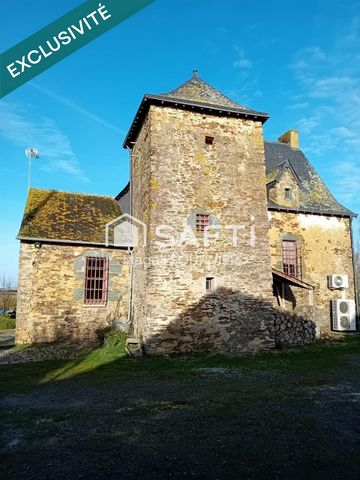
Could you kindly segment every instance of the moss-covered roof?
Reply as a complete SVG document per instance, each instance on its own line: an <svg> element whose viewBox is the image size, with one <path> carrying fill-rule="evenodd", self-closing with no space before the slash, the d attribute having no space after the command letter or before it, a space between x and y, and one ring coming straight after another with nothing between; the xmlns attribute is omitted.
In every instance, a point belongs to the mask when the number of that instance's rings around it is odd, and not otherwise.
<svg viewBox="0 0 360 480"><path fill-rule="evenodd" d="M301 150L292 148L290 145L278 142L269 142L265 141L265 154L267 177L268 184L278 181L286 167L291 168L298 182L299 188L299 199L300 205L297 210L313 212L314 213L347 216L351 216L355 215L351 211L347 209L336 200L314 168ZM269 201L269 208L283 208L290 209L285 205L277 205L273 201Z"/></svg>
<svg viewBox="0 0 360 480"><path fill-rule="evenodd" d="M107 223L112 221L122 214L119 205L114 198L108 196L74 193L51 190L35 189L30 189L18 238L40 240L65 241L88 244L105 244L105 228Z"/></svg>

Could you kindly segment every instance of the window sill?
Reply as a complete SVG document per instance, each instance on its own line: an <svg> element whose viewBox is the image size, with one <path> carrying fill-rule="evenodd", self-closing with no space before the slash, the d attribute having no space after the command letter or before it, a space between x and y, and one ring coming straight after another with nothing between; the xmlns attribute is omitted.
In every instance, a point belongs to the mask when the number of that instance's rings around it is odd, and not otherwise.
<svg viewBox="0 0 360 480"><path fill-rule="evenodd" d="M105 304L83 304L84 308L105 308L107 307L107 303Z"/></svg>

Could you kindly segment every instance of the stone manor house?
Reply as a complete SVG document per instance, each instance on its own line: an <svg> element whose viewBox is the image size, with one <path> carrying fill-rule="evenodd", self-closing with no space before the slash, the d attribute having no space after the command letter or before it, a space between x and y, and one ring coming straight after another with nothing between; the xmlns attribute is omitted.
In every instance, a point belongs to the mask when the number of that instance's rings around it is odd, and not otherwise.
<svg viewBox="0 0 360 480"><path fill-rule="evenodd" d="M354 214L337 202L299 147L298 132L290 129L275 142L263 140L263 125L269 118L268 114L252 110L231 100L209 85L195 71L191 79L170 93L144 96L124 142L130 153L131 175L129 184L115 197L36 189L30 189L20 232L20 264L16 339L18 344L59 341L93 342L101 331L115 324L130 329L131 335L139 339L146 353L183 353L199 351L237 355L272 348L276 344L302 344L314 341L315 335L330 336L356 330L354 262L351 222ZM131 246L114 242L114 230L126 220L138 229L138 243ZM159 241L159 224L168 226L178 241L165 245ZM183 232L194 232L189 241L184 241ZM238 226L235 233L229 226Z"/></svg>

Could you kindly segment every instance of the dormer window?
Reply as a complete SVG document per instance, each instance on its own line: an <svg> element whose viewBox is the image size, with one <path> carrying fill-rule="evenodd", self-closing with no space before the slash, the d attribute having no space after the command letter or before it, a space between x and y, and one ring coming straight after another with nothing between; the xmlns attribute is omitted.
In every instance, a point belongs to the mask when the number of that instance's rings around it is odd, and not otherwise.
<svg viewBox="0 0 360 480"><path fill-rule="evenodd" d="M284 196L285 200L292 200L293 198L292 192L291 188L285 188L285 191Z"/></svg>

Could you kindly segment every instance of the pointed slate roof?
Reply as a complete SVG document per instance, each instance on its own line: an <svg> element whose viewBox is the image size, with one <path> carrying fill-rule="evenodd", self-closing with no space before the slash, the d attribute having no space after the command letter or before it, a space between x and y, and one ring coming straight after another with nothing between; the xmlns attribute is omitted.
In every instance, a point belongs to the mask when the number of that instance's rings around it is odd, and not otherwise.
<svg viewBox="0 0 360 480"><path fill-rule="evenodd" d="M276 204L269 199L269 209L306 212L319 214L345 216L355 216L355 214L340 204L331 193L324 182L301 150L292 148L289 144L265 141L265 155L267 179L268 185L278 181L284 169L289 166L298 179L300 208L292 208Z"/></svg>
<svg viewBox="0 0 360 480"><path fill-rule="evenodd" d="M270 184L278 182L283 174L285 169L289 168L293 175L298 185L301 181L296 172L290 160L286 158L286 160L278 164L277 166L270 170L268 170L266 174L267 178L267 184L270 185Z"/></svg>
<svg viewBox="0 0 360 480"><path fill-rule="evenodd" d="M194 69L192 78L187 81L174 90L170 91L170 92L158 95L164 99L178 101L185 101L198 104L215 107L219 107L223 109L232 109L246 113L247 112L260 115L268 115L263 113L252 110L245 106L239 104L226 96L217 90L200 78L197 70Z"/></svg>
<svg viewBox="0 0 360 480"><path fill-rule="evenodd" d="M146 94L143 99L137 113L124 142L124 148L130 147L135 140L144 118L151 104L176 108L198 111L212 115L229 116L246 118L264 122L270 117L267 113L255 111L232 100L214 88L199 77L197 70L193 70L193 77L174 90L166 93L154 95Z"/></svg>

